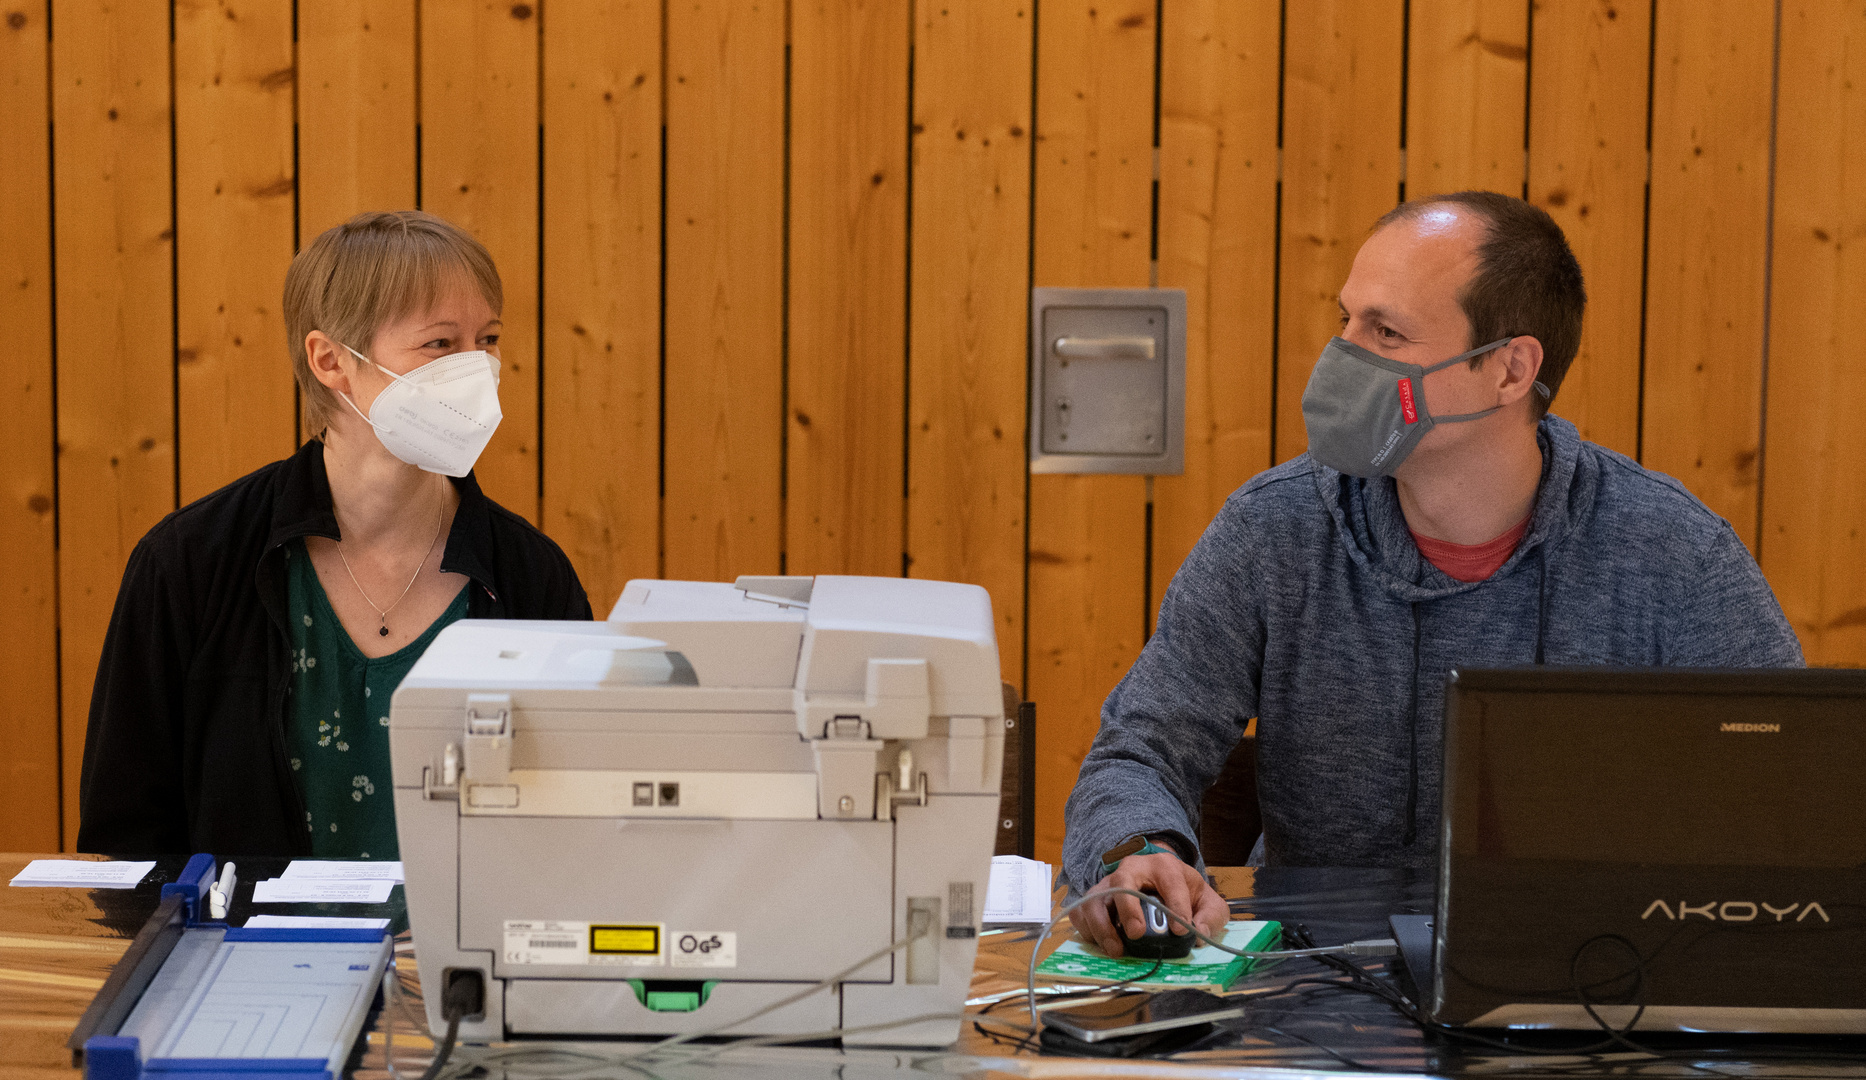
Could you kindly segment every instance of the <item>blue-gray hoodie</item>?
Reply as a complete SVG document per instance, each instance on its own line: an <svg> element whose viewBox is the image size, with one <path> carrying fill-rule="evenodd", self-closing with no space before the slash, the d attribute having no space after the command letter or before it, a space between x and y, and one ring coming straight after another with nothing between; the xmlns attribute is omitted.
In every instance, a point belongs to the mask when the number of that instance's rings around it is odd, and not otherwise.
<svg viewBox="0 0 1866 1080"><path fill-rule="evenodd" d="M1169 833L1194 852L1200 799L1255 716L1265 861L1273 865L1424 866L1434 861L1440 796L1443 680L1451 667L1526 665L1800 666L1801 650L1769 587L1732 528L1674 480L1579 437L1574 425L1551 415L1537 429L1545 465L1528 531L1512 556L1487 581L1464 583L1449 578L1422 557L1403 518L1394 481L1350 478L1302 456L1255 477L1232 495L1173 579L1144 652L1104 704L1100 729L1067 805L1064 869L1076 891L1101 878L1099 854L1136 833Z"/></svg>

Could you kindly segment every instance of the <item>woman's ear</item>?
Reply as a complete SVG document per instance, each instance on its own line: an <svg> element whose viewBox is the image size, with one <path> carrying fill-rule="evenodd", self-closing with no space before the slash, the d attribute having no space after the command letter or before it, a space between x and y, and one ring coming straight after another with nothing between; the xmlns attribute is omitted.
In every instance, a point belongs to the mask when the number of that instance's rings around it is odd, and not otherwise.
<svg viewBox="0 0 1866 1080"><path fill-rule="evenodd" d="M320 330L313 330L306 335L305 346L308 367L315 378L324 386L336 393L353 394L348 367L344 361L351 359L348 352Z"/></svg>

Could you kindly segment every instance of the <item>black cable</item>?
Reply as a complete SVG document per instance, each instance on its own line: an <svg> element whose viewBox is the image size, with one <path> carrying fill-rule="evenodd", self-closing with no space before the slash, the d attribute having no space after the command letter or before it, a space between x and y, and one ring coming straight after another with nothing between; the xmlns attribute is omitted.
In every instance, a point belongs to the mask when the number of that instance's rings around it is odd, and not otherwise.
<svg viewBox="0 0 1866 1080"><path fill-rule="evenodd" d="M1651 1054L1651 1050L1634 1043L1627 1038L1646 1011L1645 992L1646 969L1644 959L1635 945L1620 935L1604 934L1588 940L1578 947L1571 958L1570 975L1573 991L1587 1014L1607 1035L1610 1041L1635 1052ZM1634 987L1632 994L1637 1007L1633 1016L1624 1029L1616 1030L1600 1016L1582 983L1580 975L1580 962L1587 949L1599 942L1614 942L1624 947L1634 958Z"/></svg>
<svg viewBox="0 0 1866 1080"><path fill-rule="evenodd" d="M1353 962L1337 955L1316 958L1322 963L1350 976L1344 980L1306 979L1290 984L1331 985L1338 989L1372 996L1387 1002L1408 1021L1428 1034L1437 1034L1453 1040L1517 1054L1533 1056L1592 1058L1594 1067L1625 1064L1600 1061L1601 1054L1617 1046L1659 1060L1677 1062L1695 1070L1726 1078L1734 1076L1693 1060L1727 1055L1727 1064L1734 1066L1753 1061L1805 1062L1815 1060L1858 1065L1866 1061L1866 1053L1839 1053L1817 1050L1778 1051L1759 1047L1714 1047L1672 1051L1655 1049L1626 1039L1632 1027L1616 1030L1602 1023L1610 1038L1586 1046L1564 1049L1532 1047L1493 1038L1429 1020L1395 988ZM1285 924L1285 934L1291 940L1301 944L1312 940L1302 924Z"/></svg>
<svg viewBox="0 0 1866 1080"><path fill-rule="evenodd" d="M1156 960L1152 967L1143 973L1118 982L1086 990L1066 992L1048 996L1051 1001L1068 1000L1093 996L1121 990L1151 977L1163 967L1163 960ZM1040 1019L1034 1015L1031 1019L1032 1035L1018 1036L1013 1044L1010 1037L987 1031L977 1021L973 1022L974 1030L999 1046L1011 1044L1018 1053L1029 1048L1029 1044L1036 1039L1041 1031ZM1018 999L1014 996L989 1003L980 1010L981 1015L989 1013L1004 1002ZM1144 996L1135 1008L1145 1002Z"/></svg>
<svg viewBox="0 0 1866 1080"><path fill-rule="evenodd" d="M1358 1070L1374 1072L1388 1071L1380 1067L1357 1061L1329 1047L1294 1032L1289 1032L1273 1026L1265 1026L1261 1030L1299 1042L1323 1053L1349 1067Z"/></svg>
<svg viewBox="0 0 1866 1080"><path fill-rule="evenodd" d="M1401 1016L1424 1032L1440 1034L1456 1040L1527 1055L1597 1057L1601 1052L1618 1044L1614 1038L1572 1049L1546 1049L1524 1046L1490 1038L1429 1020L1396 988L1378 979L1359 965L1340 956L1316 957L1323 964L1345 974L1344 980L1303 979L1289 985L1325 985L1378 998L1393 1007ZM1299 923L1285 923L1285 936L1305 948L1314 941L1306 927Z"/></svg>
<svg viewBox="0 0 1866 1080"><path fill-rule="evenodd" d="M447 1030L443 1040L420 1080L436 1080L450 1058L456 1044L460 1020L459 1016L449 1017Z"/></svg>
<svg viewBox="0 0 1866 1080"><path fill-rule="evenodd" d="M465 1017L482 1013L484 1006L484 977L480 971L473 969L448 969L444 975L444 986L442 994L442 1014L448 1025L445 1036L420 1080L437 1080L450 1059L456 1046L459 1027Z"/></svg>

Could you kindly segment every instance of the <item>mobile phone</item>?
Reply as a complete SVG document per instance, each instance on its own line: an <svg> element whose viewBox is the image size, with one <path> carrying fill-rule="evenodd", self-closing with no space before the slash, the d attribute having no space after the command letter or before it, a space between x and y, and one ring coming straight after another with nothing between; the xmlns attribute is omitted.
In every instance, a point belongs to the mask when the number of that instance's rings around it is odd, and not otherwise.
<svg viewBox="0 0 1866 1080"><path fill-rule="evenodd" d="M1246 1009L1242 1003L1232 1004L1205 991L1181 989L1157 993L1131 992L1065 1009L1053 1009L1042 1014L1042 1023L1083 1042L1094 1043L1242 1016Z"/></svg>

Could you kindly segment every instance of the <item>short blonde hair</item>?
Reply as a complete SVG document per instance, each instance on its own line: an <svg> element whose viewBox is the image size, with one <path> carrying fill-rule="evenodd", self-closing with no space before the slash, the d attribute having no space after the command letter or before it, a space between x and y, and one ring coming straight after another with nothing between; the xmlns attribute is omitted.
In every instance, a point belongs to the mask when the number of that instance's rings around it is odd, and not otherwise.
<svg viewBox="0 0 1866 1080"><path fill-rule="evenodd" d="M283 309L294 372L300 391L307 436L320 437L341 405L337 395L316 379L309 367L305 343L308 333L319 329L335 341L371 356L375 336L384 325L431 307L448 284L463 277L476 283L495 314L502 311L502 284L492 258L483 245L458 226L422 211L365 212L321 234L294 257L285 279Z"/></svg>

